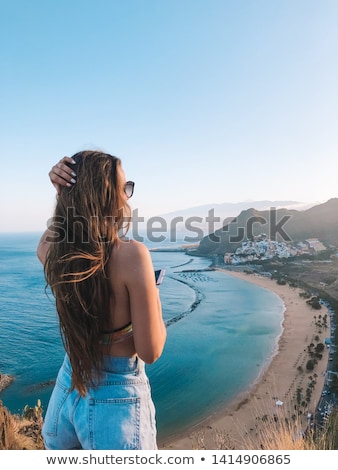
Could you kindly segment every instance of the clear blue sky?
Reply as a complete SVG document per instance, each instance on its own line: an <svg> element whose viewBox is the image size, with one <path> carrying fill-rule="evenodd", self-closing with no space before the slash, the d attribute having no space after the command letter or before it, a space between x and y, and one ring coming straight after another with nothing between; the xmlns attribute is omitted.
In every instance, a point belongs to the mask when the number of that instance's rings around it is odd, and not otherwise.
<svg viewBox="0 0 338 470"><path fill-rule="evenodd" d="M337 175L338 139L338 0L332 0L0 0L0 118L1 140L0 231L42 230L54 207L55 192L48 179L48 171L63 155L70 155L81 149L95 147L121 157L128 178L136 182L132 205L145 217L204 204L256 200L294 200L304 202L325 201L338 195Z"/></svg>

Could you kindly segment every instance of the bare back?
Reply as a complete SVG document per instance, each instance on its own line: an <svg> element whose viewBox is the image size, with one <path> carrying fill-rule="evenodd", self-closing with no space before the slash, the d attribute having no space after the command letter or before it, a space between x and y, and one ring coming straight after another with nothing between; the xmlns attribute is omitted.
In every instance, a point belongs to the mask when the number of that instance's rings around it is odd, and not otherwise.
<svg viewBox="0 0 338 470"><path fill-rule="evenodd" d="M110 306L111 330L118 330L131 322L133 330L133 335L124 340L104 346L104 353L115 356L131 356L137 353L147 362L151 362L161 354L166 336L158 290L155 284L153 267L149 251L144 245L133 240L120 241L113 248L110 258L108 271L111 291Z"/></svg>

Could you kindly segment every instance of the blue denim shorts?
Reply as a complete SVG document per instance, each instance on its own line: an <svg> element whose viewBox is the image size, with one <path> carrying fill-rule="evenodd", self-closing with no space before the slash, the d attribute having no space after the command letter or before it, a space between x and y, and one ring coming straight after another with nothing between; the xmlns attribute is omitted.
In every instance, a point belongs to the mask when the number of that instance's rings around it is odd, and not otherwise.
<svg viewBox="0 0 338 470"><path fill-rule="evenodd" d="M75 390L70 392L71 384L71 366L67 354L57 376L56 383L49 402L42 430L45 448L51 450L79 449L98 450L157 450L156 435L155 408L151 396L151 392L143 361L136 356L130 357L117 357L105 356L100 382L97 387L89 389L84 398Z"/></svg>

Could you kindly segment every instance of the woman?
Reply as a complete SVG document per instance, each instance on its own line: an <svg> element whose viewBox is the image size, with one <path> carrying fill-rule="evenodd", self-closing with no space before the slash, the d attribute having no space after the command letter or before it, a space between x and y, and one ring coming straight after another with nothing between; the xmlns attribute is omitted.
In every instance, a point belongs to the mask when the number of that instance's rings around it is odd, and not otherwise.
<svg viewBox="0 0 338 470"><path fill-rule="evenodd" d="M71 157L64 157L48 174L57 191L57 201L52 224L42 236L36 253L44 266L46 280L55 297L61 332L66 354L48 405L43 428L43 436L46 449L157 449L155 415L148 379L145 373L144 364L156 361L162 353L166 339L166 333L158 290L155 285L153 265L148 248L136 241L123 239L122 233L129 228L130 208L127 201L133 192L134 182L127 182L119 158L96 151L83 151Z"/></svg>

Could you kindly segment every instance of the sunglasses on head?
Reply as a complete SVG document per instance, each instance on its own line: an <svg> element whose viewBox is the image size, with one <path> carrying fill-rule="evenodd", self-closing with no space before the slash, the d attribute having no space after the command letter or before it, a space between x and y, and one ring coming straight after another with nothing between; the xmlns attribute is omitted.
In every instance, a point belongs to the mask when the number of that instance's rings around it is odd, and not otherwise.
<svg viewBox="0 0 338 470"><path fill-rule="evenodd" d="M125 195L126 193L127 198L131 198L133 194L134 190L135 183L132 181L127 181L125 184L124 189Z"/></svg>

